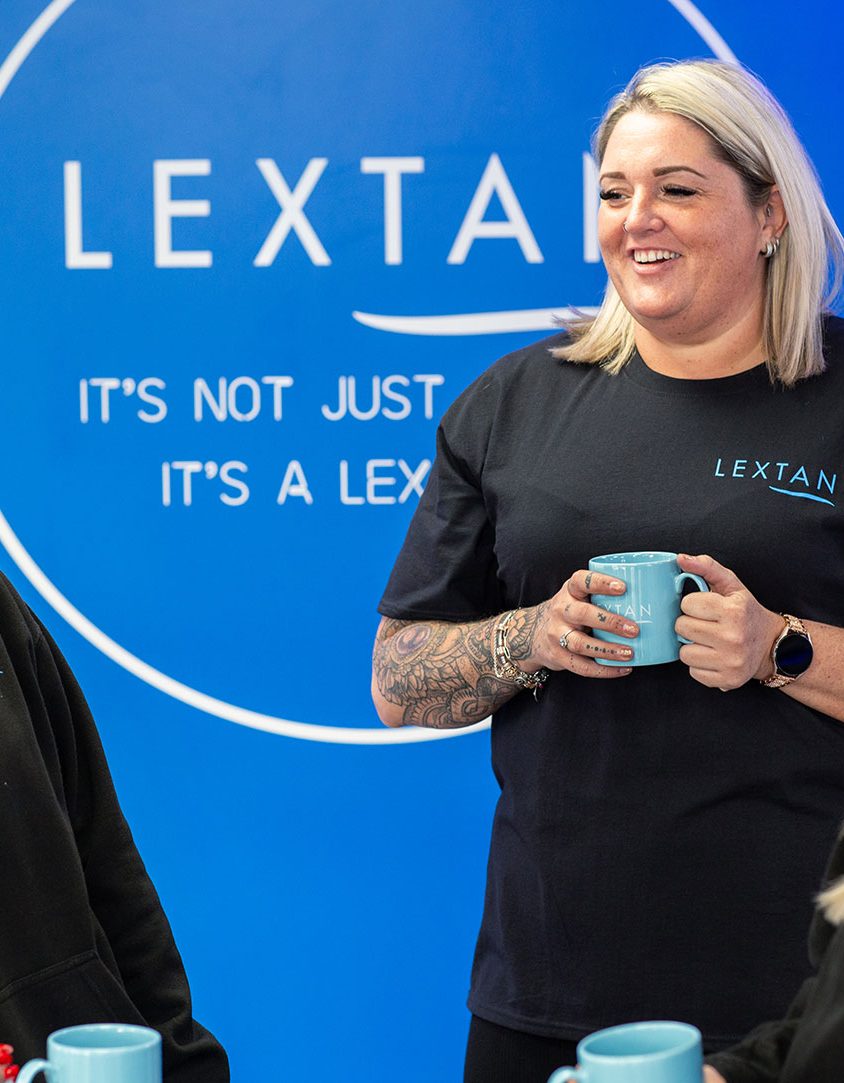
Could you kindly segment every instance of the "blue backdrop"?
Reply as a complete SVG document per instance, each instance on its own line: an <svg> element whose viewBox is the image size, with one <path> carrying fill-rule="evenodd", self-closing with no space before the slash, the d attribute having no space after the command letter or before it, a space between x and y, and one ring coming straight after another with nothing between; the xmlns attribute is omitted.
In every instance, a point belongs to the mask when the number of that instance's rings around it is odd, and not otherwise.
<svg viewBox="0 0 844 1083"><path fill-rule="evenodd" d="M762 75L789 110L818 167L834 214L844 210L839 114L842 23L838 3L655 0L618 8L564 0L422 0L389 6L381 3L161 0L3 0L0 10L0 333L2 337L0 564L58 637L93 705L124 805L175 929L192 980L197 1014L228 1046L235 1080L458 1082L467 1017L464 1005L494 800L486 730L449 737L380 728L369 700L369 656L379 594L427 475L437 419L459 390L497 356L548 330L553 312L597 302L604 280L594 243L595 195L587 152L590 131L608 98L642 63L668 57L734 55Z"/></svg>

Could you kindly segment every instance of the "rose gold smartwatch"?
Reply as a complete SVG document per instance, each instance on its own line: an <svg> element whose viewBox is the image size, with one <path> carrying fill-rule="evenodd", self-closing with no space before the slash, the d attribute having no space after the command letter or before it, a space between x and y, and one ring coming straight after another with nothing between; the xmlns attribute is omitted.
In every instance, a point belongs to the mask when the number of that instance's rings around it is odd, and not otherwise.
<svg viewBox="0 0 844 1083"><path fill-rule="evenodd" d="M759 682L765 687L776 689L788 684L799 678L809 667L813 658L813 648L812 641L802 621L798 618L788 614L781 614L785 622L785 626L773 645L771 651L771 659L775 670L772 676Z"/></svg>

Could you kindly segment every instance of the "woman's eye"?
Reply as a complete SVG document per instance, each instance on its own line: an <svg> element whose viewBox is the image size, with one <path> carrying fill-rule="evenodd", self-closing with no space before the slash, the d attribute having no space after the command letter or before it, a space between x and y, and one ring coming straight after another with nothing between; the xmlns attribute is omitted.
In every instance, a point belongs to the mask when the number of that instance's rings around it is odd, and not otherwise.
<svg viewBox="0 0 844 1083"><path fill-rule="evenodd" d="M689 197L696 194L695 190L692 189L674 185L670 185L663 189L666 194L672 196L685 197Z"/></svg>
<svg viewBox="0 0 844 1083"><path fill-rule="evenodd" d="M601 190L599 194L601 200L608 201L616 201L624 197L624 193L614 190Z"/></svg>

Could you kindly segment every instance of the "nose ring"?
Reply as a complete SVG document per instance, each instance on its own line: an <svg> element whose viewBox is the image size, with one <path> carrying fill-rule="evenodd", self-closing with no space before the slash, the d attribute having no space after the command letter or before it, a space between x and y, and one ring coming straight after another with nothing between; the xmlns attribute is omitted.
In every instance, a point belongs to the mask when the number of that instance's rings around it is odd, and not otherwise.
<svg viewBox="0 0 844 1083"><path fill-rule="evenodd" d="M628 227L627 226L627 222L625 221L622 226L623 230L625 233L629 233Z"/></svg>

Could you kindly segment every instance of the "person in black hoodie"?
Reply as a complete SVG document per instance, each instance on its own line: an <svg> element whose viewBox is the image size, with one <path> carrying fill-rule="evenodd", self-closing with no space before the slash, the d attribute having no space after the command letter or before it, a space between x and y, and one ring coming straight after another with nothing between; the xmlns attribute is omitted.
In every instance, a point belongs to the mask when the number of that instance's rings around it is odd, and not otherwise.
<svg viewBox="0 0 844 1083"><path fill-rule="evenodd" d="M161 1033L165 1083L229 1083L227 1055L212 1034L193 1019L187 977L167 919L120 808L97 730L84 696L55 642L4 577L0 574L0 849L7 888L0 914L0 1040L13 1044L19 1062L44 1054L47 1035L59 1028L80 1023L121 1022L151 1026Z"/></svg>
<svg viewBox="0 0 844 1083"><path fill-rule="evenodd" d="M827 868L827 887L819 898L819 906L809 931L809 955L817 972L804 982L784 1017L756 1028L740 1043L710 1057L704 1073L705 1083L838 1083L844 1080L844 832L843 828Z"/></svg>

